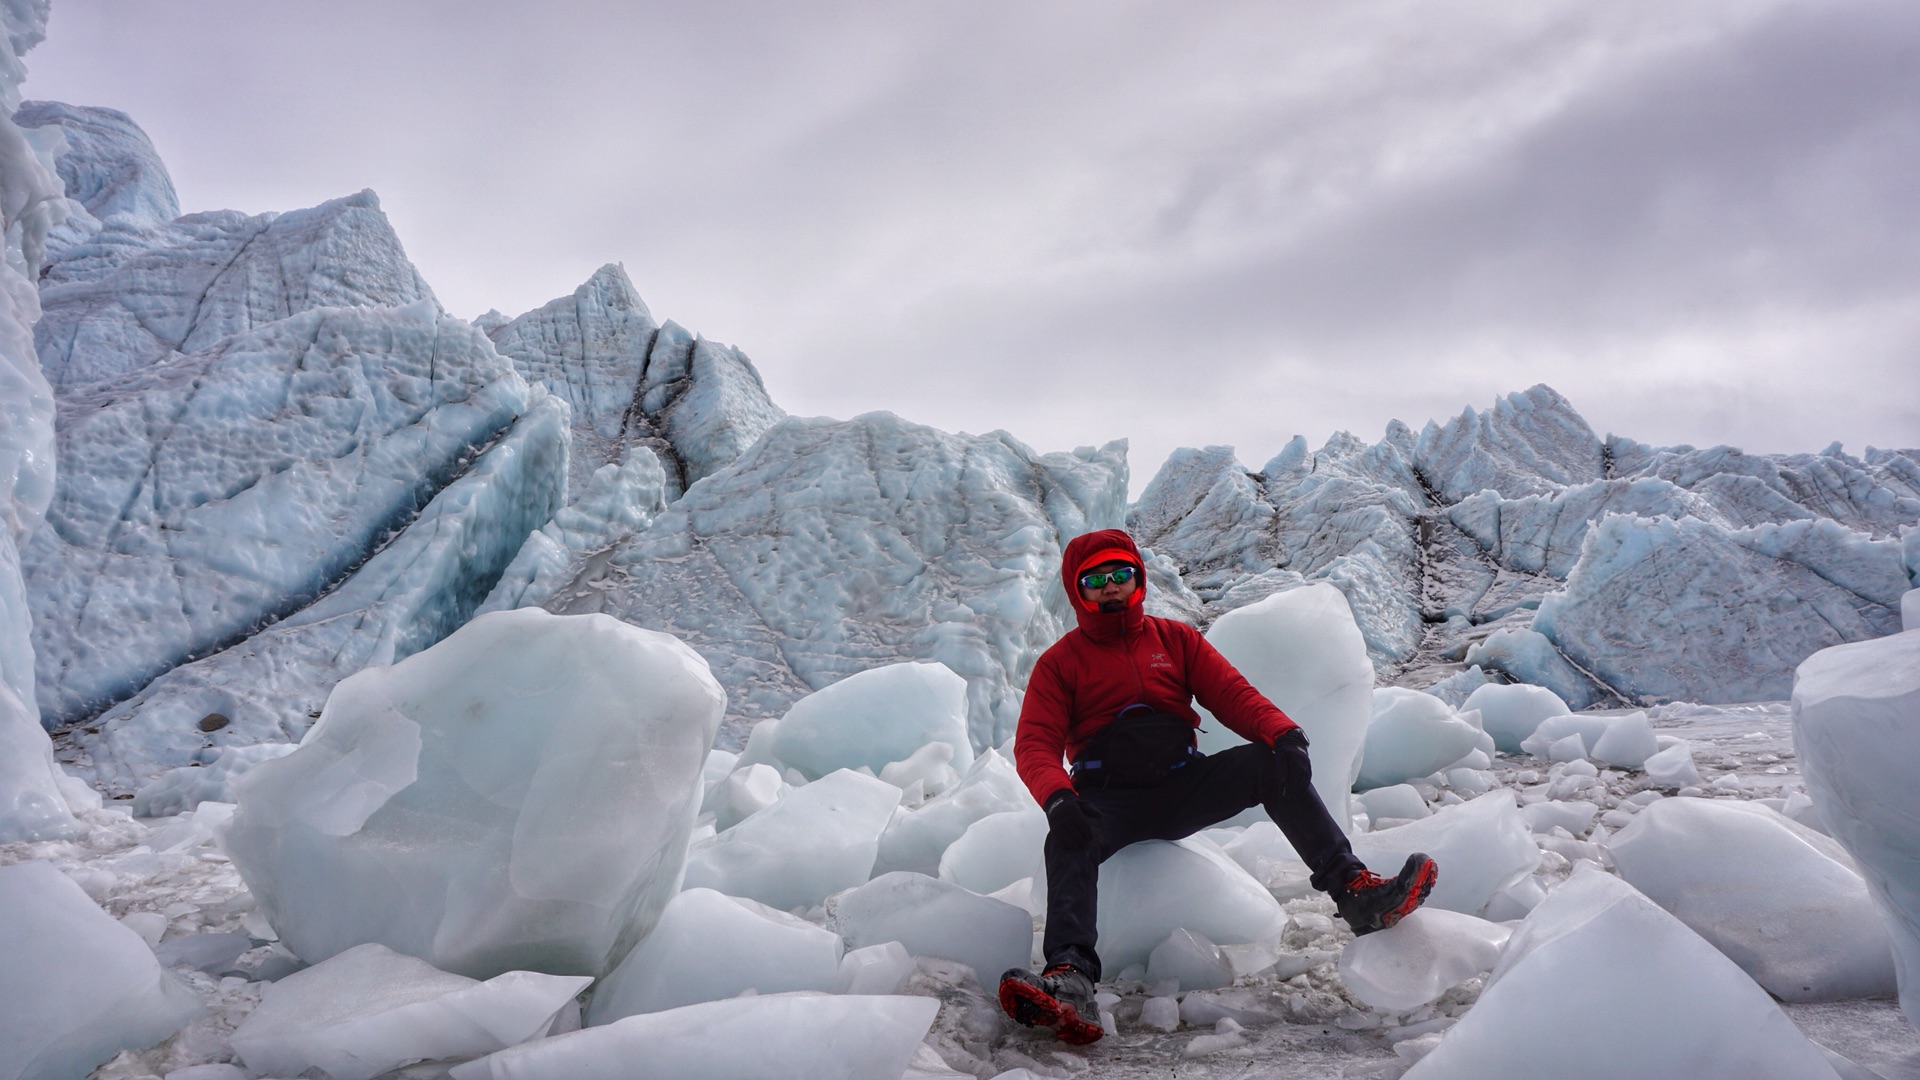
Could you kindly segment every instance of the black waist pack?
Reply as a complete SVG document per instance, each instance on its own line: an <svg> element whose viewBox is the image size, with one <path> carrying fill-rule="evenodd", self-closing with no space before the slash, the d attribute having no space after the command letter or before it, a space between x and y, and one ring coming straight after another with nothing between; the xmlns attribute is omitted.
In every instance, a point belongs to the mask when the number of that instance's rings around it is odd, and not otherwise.
<svg viewBox="0 0 1920 1080"><path fill-rule="evenodd" d="M1199 754L1194 745L1194 728L1188 720L1135 705L1093 735L1074 759L1072 773L1076 787L1101 788L1151 787L1164 782L1172 771L1182 767Z"/></svg>

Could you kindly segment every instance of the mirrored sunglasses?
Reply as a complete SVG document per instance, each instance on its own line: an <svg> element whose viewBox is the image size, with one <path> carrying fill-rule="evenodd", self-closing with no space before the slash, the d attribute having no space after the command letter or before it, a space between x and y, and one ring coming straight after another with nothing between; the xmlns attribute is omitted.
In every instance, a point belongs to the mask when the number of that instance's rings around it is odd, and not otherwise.
<svg viewBox="0 0 1920 1080"><path fill-rule="evenodd" d="M1101 589L1110 582L1123 585L1134 579L1137 572L1133 567L1123 567L1107 572L1092 572L1081 575L1078 580L1080 587L1087 589Z"/></svg>

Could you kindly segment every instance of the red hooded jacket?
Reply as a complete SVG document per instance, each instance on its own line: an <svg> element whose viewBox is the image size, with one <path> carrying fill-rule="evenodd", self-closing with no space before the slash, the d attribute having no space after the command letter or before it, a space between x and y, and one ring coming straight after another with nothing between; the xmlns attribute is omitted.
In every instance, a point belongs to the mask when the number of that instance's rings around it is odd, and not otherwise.
<svg viewBox="0 0 1920 1080"><path fill-rule="evenodd" d="M1102 530L1073 538L1063 555L1062 579L1079 624L1041 655L1029 680L1016 731L1015 758L1019 775L1039 803L1072 783L1063 760L1072 758L1090 737L1130 704L1143 703L1162 712L1186 718L1197 728L1201 722L1191 703L1195 698L1230 729L1253 742L1266 744L1298 726L1256 689L1197 631L1186 624L1144 614L1146 584L1144 572L1126 610L1106 614L1081 599L1076 580L1087 568L1122 558L1144 567L1137 546L1124 530Z"/></svg>

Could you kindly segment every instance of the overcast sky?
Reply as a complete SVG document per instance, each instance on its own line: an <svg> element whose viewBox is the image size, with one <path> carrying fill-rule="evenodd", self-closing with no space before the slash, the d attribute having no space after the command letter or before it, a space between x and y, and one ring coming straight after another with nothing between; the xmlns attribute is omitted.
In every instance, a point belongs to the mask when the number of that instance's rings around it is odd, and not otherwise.
<svg viewBox="0 0 1920 1080"><path fill-rule="evenodd" d="M1229 443L1255 469L1297 432L1317 446L1339 428L1376 440L1391 417L1419 426L1542 381L1556 387L1604 434L1771 452L1920 445L1920 5L1910 0L1592 0L1078 3L899 0L891 3L375 2L54 0L48 40L29 54L25 96L124 109L153 137L187 209L290 210L371 186L440 300L455 314L518 313L570 292L602 263L621 261L656 315L745 350L788 411L845 417L880 408L951 431L1006 428L1041 451L1130 437L1136 493L1175 446Z"/></svg>

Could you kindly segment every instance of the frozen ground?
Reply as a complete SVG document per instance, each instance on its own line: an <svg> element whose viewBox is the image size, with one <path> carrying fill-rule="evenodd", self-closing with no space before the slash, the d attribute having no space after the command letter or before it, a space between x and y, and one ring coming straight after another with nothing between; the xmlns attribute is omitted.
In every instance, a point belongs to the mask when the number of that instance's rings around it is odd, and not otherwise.
<svg viewBox="0 0 1920 1080"><path fill-rule="evenodd" d="M1141 1015L1155 989L1142 978L1111 978L1102 987L1118 1030L1092 1048L1067 1047L1046 1034L1013 1027L964 965L923 958L902 993L939 998L942 1008L914 1065L924 1075L996 1076L1022 1067L1038 1077L1397 1077L1407 1065L1394 1046L1445 1028L1474 1005L1483 978L1473 979L1409 1014L1384 1013L1361 1004L1343 985L1336 961L1353 938L1338 925L1329 902L1315 894L1285 901L1294 923L1274 949L1246 945L1227 950L1241 973L1232 988L1183 994L1183 1026L1166 1033L1143 1026ZM206 1016L156 1048L122 1055L95 1072L98 1078L162 1077L189 1066L233 1060L226 1038L258 1004L266 976L282 976L294 966L276 945L232 865L195 815L137 821L110 809L88 814L85 839L0 846L0 864L44 857L71 876L112 915L158 938L159 951L209 1006ZM1785 798L1802 790L1786 702L1728 706L1670 705L1654 711L1655 730L1689 739L1700 774L1701 799ZM1920 1039L1892 998L1781 1006L1806 1035L1888 1080L1920 1077ZM1565 766L1523 755L1500 755L1489 772L1525 804L1554 800ZM1638 810L1623 799L1646 787L1643 773L1605 771L1582 795L1603 809ZM1545 849L1562 842L1541 835L1546 876L1565 877L1572 864ZM233 959L212 946L239 940L205 936L247 934L246 949ZM444 1075L444 1067L423 1064L394 1074L421 1079ZM1542 1044L1540 1066L1549 1071L1554 1050ZM213 971L193 970L196 959Z"/></svg>

